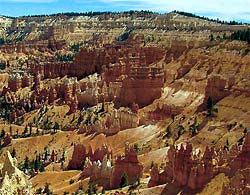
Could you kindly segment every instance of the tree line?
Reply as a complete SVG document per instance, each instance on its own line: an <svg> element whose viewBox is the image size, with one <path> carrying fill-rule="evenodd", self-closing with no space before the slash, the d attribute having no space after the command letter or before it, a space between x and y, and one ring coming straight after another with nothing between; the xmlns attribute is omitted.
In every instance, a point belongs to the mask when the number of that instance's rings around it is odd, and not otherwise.
<svg viewBox="0 0 250 195"><path fill-rule="evenodd" d="M21 18L38 17L45 17L66 16L70 17L77 16L88 16L90 17L102 15L117 14L124 14L128 15L139 14L154 14L152 13L154 12L145 10L137 11L131 10L129 11L117 12L105 11L103 12L99 11L81 12L65 12L53 14L49 14L33 15L21 16Z"/></svg>
<svg viewBox="0 0 250 195"><path fill-rule="evenodd" d="M201 16L196 15L191 13L181 11L177 11L175 10L174 12L184 16L196 18L209 21L214 22L221 23L219 24L234 25L243 25L243 23L241 22L233 21L235 20L231 21L227 22L228 21L222 21L217 18L218 19L212 19L207 17ZM244 24L246 24L245 22Z"/></svg>
<svg viewBox="0 0 250 195"><path fill-rule="evenodd" d="M233 40L248 41L246 42L250 43L250 30L249 28L246 30L239 30L231 34L231 39Z"/></svg>

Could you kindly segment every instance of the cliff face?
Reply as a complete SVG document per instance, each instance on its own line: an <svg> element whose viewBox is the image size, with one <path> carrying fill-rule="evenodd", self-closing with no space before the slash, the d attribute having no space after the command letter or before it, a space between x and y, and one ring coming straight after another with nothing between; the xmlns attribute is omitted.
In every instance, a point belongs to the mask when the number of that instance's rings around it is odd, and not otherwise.
<svg viewBox="0 0 250 195"><path fill-rule="evenodd" d="M112 158L112 152L106 153L101 150L96 150L93 154L89 152L85 158L83 167L82 178L90 177L90 182L103 186L107 189L115 189L120 187L122 177L125 173L128 178L128 184L133 184L137 182L142 175L143 171L143 166L138 160L135 150L131 147L126 146L124 156L117 156L116 158ZM77 151L75 146L74 153L71 160L69 165L76 161L76 156L74 155ZM111 161L114 161L114 165L112 165Z"/></svg>
<svg viewBox="0 0 250 195"><path fill-rule="evenodd" d="M86 161L93 161L91 162L103 160L104 157L106 156L111 157L112 155L112 153L109 148L105 145L103 145L103 147L94 151L93 151L91 146L90 145L87 152L87 150L84 145L75 145L74 147L74 151L72 157L72 158L69 162L68 169L84 169L84 164L87 162L85 162L87 157L89 159Z"/></svg>
<svg viewBox="0 0 250 195"><path fill-rule="evenodd" d="M151 29L157 27L163 28L169 25L169 29L181 28L186 29L196 28L199 29L220 27L219 23L202 20L197 18L191 18L183 16L177 13L172 12L168 14L159 15L152 13L135 12L133 13L122 13L118 15L110 13L105 14L100 14L96 16L68 16L64 15L52 16L30 17L22 17L13 19L5 17L0 17L1 24L0 29L3 36L6 30L9 32L9 37L13 39L22 38L29 40L51 40L49 39L62 40L75 41L79 38L87 40L92 37L96 29L100 32L108 32L107 29L111 29L112 34L115 34L125 26L129 28L146 28ZM104 36L102 40L105 42L111 41ZM91 27L95 27L95 29L91 29Z"/></svg>
<svg viewBox="0 0 250 195"><path fill-rule="evenodd" d="M206 148L203 155L200 154L200 151L194 150L191 144L188 143L185 148L182 144L180 148L176 148L170 147L168 154L168 162L163 172L159 173L158 167L156 166L152 169L151 174L151 179L149 182L150 187L158 185L165 183L170 183L174 182L179 186L184 186L188 187L192 190L199 190L203 188L209 181L217 175L221 173L228 175L230 183L225 186L224 187L222 194L231 194L235 193L238 194L247 193L249 189L245 186L249 185L249 177L246 176L250 165L249 160L249 147L250 135L248 132L245 136L245 140L243 145L241 149L235 145L232 149L228 151L221 149L216 150L212 147L213 148ZM241 185L239 182L239 178L241 178Z"/></svg>
<svg viewBox="0 0 250 195"><path fill-rule="evenodd" d="M143 170L143 165L139 163L136 152L134 149L135 148L126 147L125 150L125 154L124 158L120 156L116 159L115 165L112 171L112 174L110 178L110 187L112 188L116 188L120 187L121 181L123 174L127 174L128 178L128 184L133 184L137 182L139 178L141 178Z"/></svg>

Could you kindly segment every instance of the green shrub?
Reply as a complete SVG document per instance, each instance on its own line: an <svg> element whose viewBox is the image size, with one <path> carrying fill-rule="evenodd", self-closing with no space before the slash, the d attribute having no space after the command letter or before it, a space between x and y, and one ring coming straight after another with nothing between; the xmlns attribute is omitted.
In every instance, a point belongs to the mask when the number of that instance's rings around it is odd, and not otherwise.
<svg viewBox="0 0 250 195"><path fill-rule="evenodd" d="M71 178L69 182L70 184L70 185L74 183L74 180L72 179Z"/></svg>
<svg viewBox="0 0 250 195"><path fill-rule="evenodd" d="M124 173L121 178L120 185L121 188L126 187L128 184L128 175L125 173Z"/></svg>

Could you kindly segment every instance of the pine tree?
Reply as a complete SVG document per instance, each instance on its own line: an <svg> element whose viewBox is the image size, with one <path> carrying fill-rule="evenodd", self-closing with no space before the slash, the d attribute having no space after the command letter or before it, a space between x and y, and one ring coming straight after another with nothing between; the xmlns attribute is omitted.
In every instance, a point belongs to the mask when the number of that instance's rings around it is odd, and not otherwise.
<svg viewBox="0 0 250 195"><path fill-rule="evenodd" d="M19 136L19 130L17 128L16 132L16 136L14 137L18 138Z"/></svg>
<svg viewBox="0 0 250 195"><path fill-rule="evenodd" d="M58 130L60 128L58 123L56 122L55 121L54 130Z"/></svg>
<svg viewBox="0 0 250 195"><path fill-rule="evenodd" d="M122 188L128 185L128 175L125 173L124 173L121 178L120 187Z"/></svg>
<svg viewBox="0 0 250 195"><path fill-rule="evenodd" d="M230 147L229 140L227 138L226 143L225 147L224 145L224 150L225 150L229 151Z"/></svg>
<svg viewBox="0 0 250 195"><path fill-rule="evenodd" d="M210 38L210 41L214 41L214 37L212 33L209 38Z"/></svg>
<svg viewBox="0 0 250 195"><path fill-rule="evenodd" d="M13 132L12 133L13 129L12 131L12 126L9 127L10 136L12 136Z"/></svg>
<svg viewBox="0 0 250 195"><path fill-rule="evenodd" d="M101 193L101 194L105 194L105 187L103 187Z"/></svg>
<svg viewBox="0 0 250 195"><path fill-rule="evenodd" d="M140 150L139 146L136 142L136 144L134 144L134 150L138 153Z"/></svg>
<svg viewBox="0 0 250 195"><path fill-rule="evenodd" d="M48 158L48 154L49 156L48 151L46 146L44 149L44 160L46 161Z"/></svg>
<svg viewBox="0 0 250 195"><path fill-rule="evenodd" d="M167 134L166 135L169 139L172 135L172 133L171 126L169 125L166 130Z"/></svg>
<svg viewBox="0 0 250 195"><path fill-rule="evenodd" d="M207 101L207 106L206 104L207 108L207 116L210 117L215 117L216 116L215 112L218 112L218 109L214 108L214 104L213 100L211 96L210 95Z"/></svg>
<svg viewBox="0 0 250 195"><path fill-rule="evenodd" d="M96 194L97 194L97 189L96 185L93 185L93 193Z"/></svg>
<svg viewBox="0 0 250 195"><path fill-rule="evenodd" d="M32 124L30 122L29 127L29 134L31 137L32 133Z"/></svg>
<svg viewBox="0 0 250 195"><path fill-rule="evenodd" d="M87 193L88 195L92 195L93 193L93 184L89 184L87 191Z"/></svg>
<svg viewBox="0 0 250 195"><path fill-rule="evenodd" d="M28 131L28 129L27 125L26 125L23 132L23 136L24 134L25 136Z"/></svg>
<svg viewBox="0 0 250 195"><path fill-rule="evenodd" d="M39 169L40 172L44 172L45 170L45 168L43 164L42 163Z"/></svg>
<svg viewBox="0 0 250 195"><path fill-rule="evenodd" d="M2 129L0 136L0 138L4 138L6 133L4 129Z"/></svg>
<svg viewBox="0 0 250 195"><path fill-rule="evenodd" d="M34 170L37 172L39 168L39 163L38 158L37 156L34 162Z"/></svg>
<svg viewBox="0 0 250 195"><path fill-rule="evenodd" d="M48 195L52 194L51 190L49 188L50 184L48 183L46 183L45 186L43 193L44 194Z"/></svg>
<svg viewBox="0 0 250 195"><path fill-rule="evenodd" d="M14 147L11 153L12 158L15 158L16 156L16 151Z"/></svg>
<svg viewBox="0 0 250 195"><path fill-rule="evenodd" d="M28 157L26 156L24 161L24 165L23 165L25 170L27 170L29 168L30 162Z"/></svg>

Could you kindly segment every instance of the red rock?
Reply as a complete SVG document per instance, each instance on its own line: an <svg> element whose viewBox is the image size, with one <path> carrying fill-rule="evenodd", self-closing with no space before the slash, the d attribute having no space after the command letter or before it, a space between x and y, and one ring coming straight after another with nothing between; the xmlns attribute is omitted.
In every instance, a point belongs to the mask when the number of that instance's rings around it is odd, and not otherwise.
<svg viewBox="0 0 250 195"><path fill-rule="evenodd" d="M155 164L152 169L150 173L150 180L148 184L148 187L153 187L161 184L160 181L159 177L160 177L158 165L156 164ZM164 183L167 181L163 182Z"/></svg>
<svg viewBox="0 0 250 195"><path fill-rule="evenodd" d="M53 149L50 157L50 162L55 162L55 151Z"/></svg>
<svg viewBox="0 0 250 195"><path fill-rule="evenodd" d="M112 156L112 153L108 146L104 145L100 149L98 148L93 154L92 148L90 145L88 151L87 152L85 145L78 145L74 145L74 149L73 153L72 158L69 162L68 167L68 169L83 169L83 161L88 157L92 162L94 161L103 160L104 156L106 155L108 156Z"/></svg>
<svg viewBox="0 0 250 195"><path fill-rule="evenodd" d="M230 165L232 172L233 173L240 169L242 169L250 166L250 133L248 132L245 136L245 140L241 151L240 152L236 157L231 163Z"/></svg>
<svg viewBox="0 0 250 195"><path fill-rule="evenodd" d="M207 85L205 89L205 101L207 101L208 97L211 97L215 103L217 102L227 95L228 95L229 92L226 90L226 86L227 82L225 79L220 76L216 75L212 76L210 76L207 82Z"/></svg>
<svg viewBox="0 0 250 195"><path fill-rule="evenodd" d="M49 103L53 103L57 98L57 93L55 89L56 88L51 88L49 92Z"/></svg>
<svg viewBox="0 0 250 195"><path fill-rule="evenodd" d="M115 163L115 165L113 169L110 184L111 189L120 187L120 184L122 176L125 172L128 176L128 183L131 184L135 183L142 175L143 171L143 165L140 164L137 158L137 154L133 147L126 147L125 151L125 155L123 159L120 155L120 157L118 157Z"/></svg>
<svg viewBox="0 0 250 195"><path fill-rule="evenodd" d="M21 75L17 74L13 75L10 75L8 83L8 87L10 90L15 92L16 91L17 91L22 88L22 79Z"/></svg>
<svg viewBox="0 0 250 195"><path fill-rule="evenodd" d="M76 112L78 107L78 103L77 96L76 96L71 100L70 104L70 108L69 113L75 113Z"/></svg>
<svg viewBox="0 0 250 195"><path fill-rule="evenodd" d="M4 147L9 145L11 143L12 139L12 137L7 133L3 141L3 145Z"/></svg>
<svg viewBox="0 0 250 195"><path fill-rule="evenodd" d="M158 168L153 168L150 181L148 185L151 187L157 185L174 181L178 185L188 187L194 190L201 189L214 177L219 173L224 173L230 177L237 179L241 178L241 181L245 182L250 184L249 176L239 176L239 174L248 175L241 171L245 169L248 170L250 167L250 133L245 134L245 140L241 151L236 146L232 147L230 151L226 153L222 150L215 151L214 148L209 148L207 147L202 157L199 157L193 154L193 149L191 144L187 144L185 148L182 144L180 149L175 148L171 147L168 152L168 157L169 161L163 173L159 173ZM248 191L248 189L244 188L234 179L230 179L230 180L234 186L230 185L225 186L223 194L237 194L244 191ZM217 159L217 163L213 163L215 159ZM224 159L222 164L220 158ZM241 191L236 191L238 187Z"/></svg>

